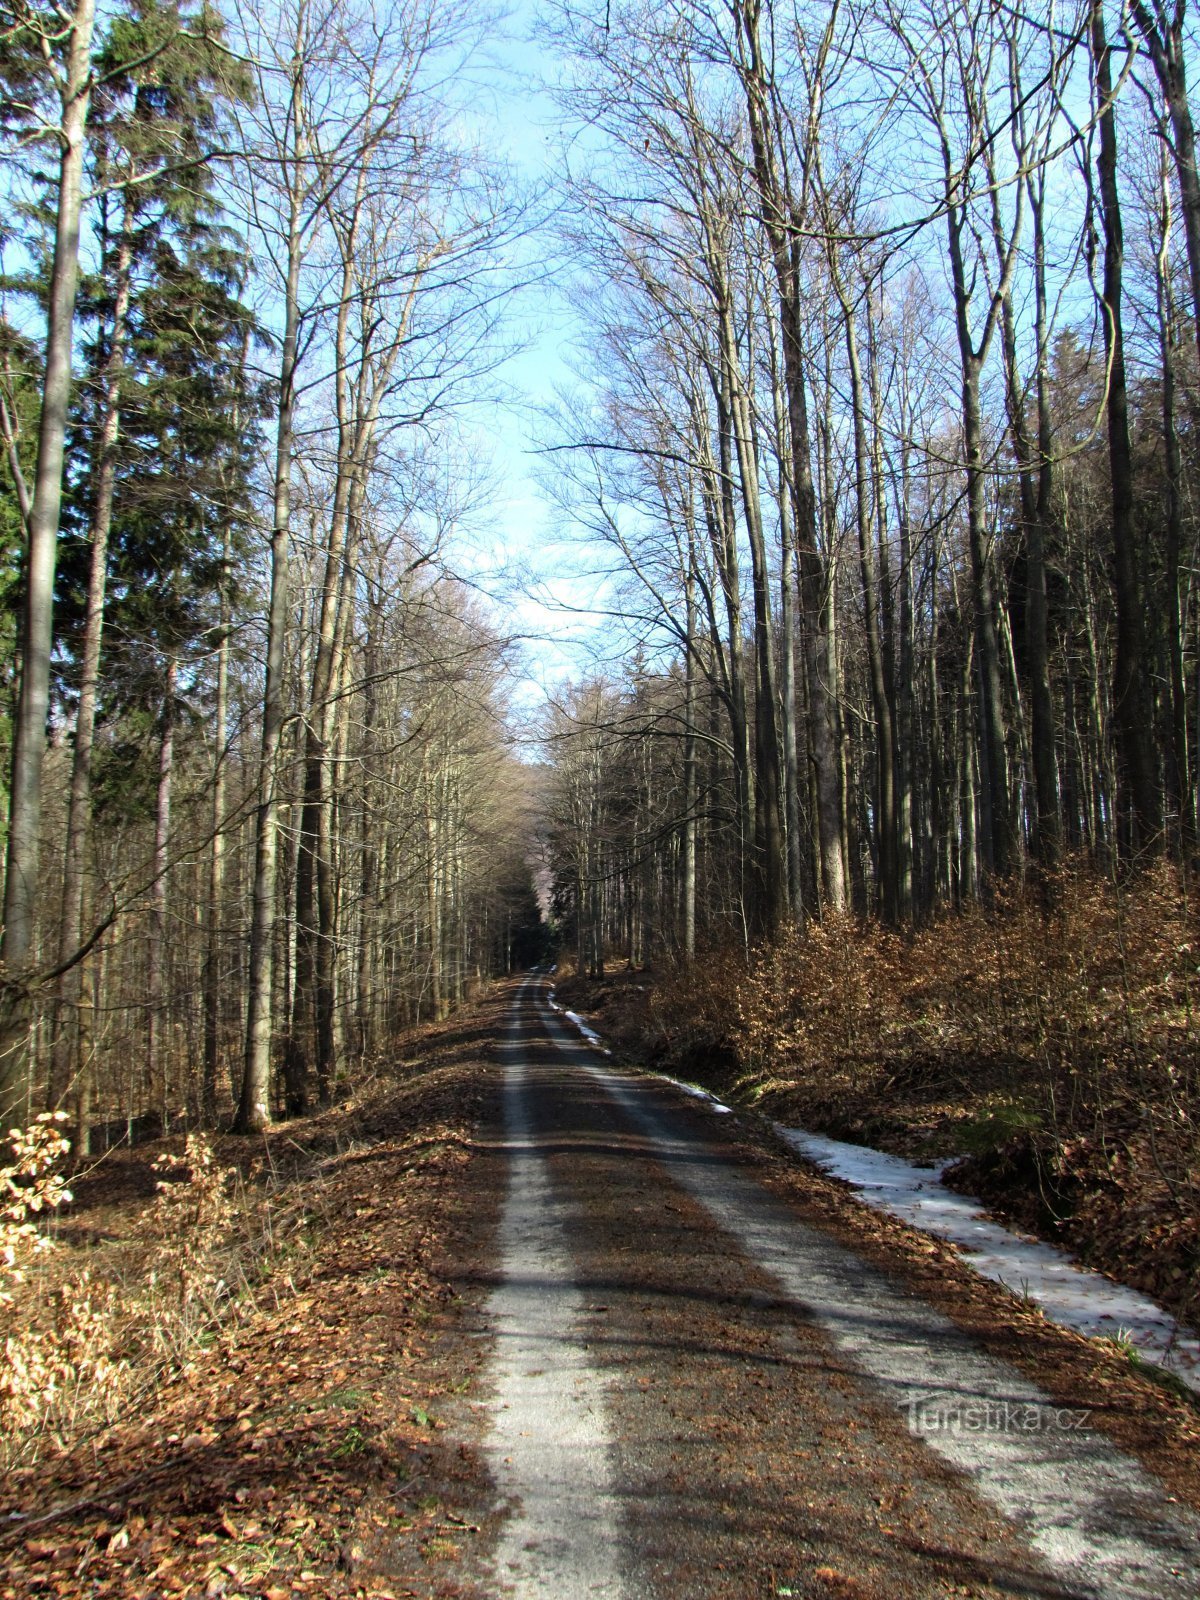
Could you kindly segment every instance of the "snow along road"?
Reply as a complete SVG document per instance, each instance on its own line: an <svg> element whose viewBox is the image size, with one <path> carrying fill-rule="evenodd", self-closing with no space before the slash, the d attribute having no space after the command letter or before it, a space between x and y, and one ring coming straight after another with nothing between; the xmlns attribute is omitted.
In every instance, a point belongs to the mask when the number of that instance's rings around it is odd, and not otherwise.
<svg viewBox="0 0 1200 1600"><path fill-rule="evenodd" d="M486 1309L493 1339L487 1456L507 1515L484 1593L526 1597L849 1596L1022 1595L1194 1600L1200 1593L1200 1520L1078 1412L1061 1409L1026 1375L981 1351L947 1318L791 1210L725 1144L733 1118L714 1118L664 1083L619 1071L554 1016L537 975L519 987L503 1048L508 1184L501 1227L499 1280Z"/></svg>

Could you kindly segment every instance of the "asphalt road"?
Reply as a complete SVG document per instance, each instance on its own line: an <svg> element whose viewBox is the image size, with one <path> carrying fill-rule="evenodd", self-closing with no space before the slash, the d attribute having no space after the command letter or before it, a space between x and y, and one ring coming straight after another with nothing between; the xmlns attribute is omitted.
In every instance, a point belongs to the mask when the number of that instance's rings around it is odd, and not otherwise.
<svg viewBox="0 0 1200 1600"><path fill-rule="evenodd" d="M1067 1596L1183 1600L1200 1597L1200 1521L1077 1411L1058 1407L1024 1374L983 1352L938 1311L799 1216L736 1158L729 1123L664 1083L616 1070L547 1007L544 977L534 976L517 993L504 1042L506 1188L495 1281L482 1325L492 1348L480 1418L484 1447L503 1511L483 1586L486 1593L557 1600L764 1596Z"/></svg>

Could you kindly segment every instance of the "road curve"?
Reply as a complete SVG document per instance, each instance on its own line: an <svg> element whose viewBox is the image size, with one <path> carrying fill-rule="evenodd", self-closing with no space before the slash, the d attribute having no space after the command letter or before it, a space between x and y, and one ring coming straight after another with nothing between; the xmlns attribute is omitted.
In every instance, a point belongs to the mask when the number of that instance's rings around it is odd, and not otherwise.
<svg viewBox="0 0 1200 1600"><path fill-rule="evenodd" d="M728 1151L726 1125L659 1081L618 1071L549 1009L541 975L520 986L503 1046L509 1183L501 1226L499 1276L487 1310L493 1345L487 1455L507 1513L486 1591L515 1600L760 1595L1089 1597L1093 1600L1194 1600L1200 1593L1200 1521L1077 1413L1062 1413L1027 1376L985 1354L937 1311L793 1213Z"/></svg>

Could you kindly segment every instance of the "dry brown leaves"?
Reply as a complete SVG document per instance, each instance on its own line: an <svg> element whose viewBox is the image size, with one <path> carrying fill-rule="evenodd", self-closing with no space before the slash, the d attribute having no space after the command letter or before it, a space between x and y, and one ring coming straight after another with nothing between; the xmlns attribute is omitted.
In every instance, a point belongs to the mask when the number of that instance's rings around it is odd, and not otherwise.
<svg viewBox="0 0 1200 1600"><path fill-rule="evenodd" d="M367 1101L279 1131L267 1156L276 1173L289 1162L296 1173L281 1195L308 1208L316 1235L287 1271L278 1268L250 1318L224 1328L145 1409L61 1457L10 1475L0 1491L0 1596L195 1596L396 1595L370 1554L382 1541L408 1541L418 1551L444 1537L442 1510L423 1496L421 1475L436 1441L443 1377L425 1364L430 1321L453 1294L436 1265L454 1210L489 1078L462 1026L418 1041L422 1061L399 1086L379 1090Z"/></svg>
<svg viewBox="0 0 1200 1600"><path fill-rule="evenodd" d="M1195 1315L1200 1293L1200 935L1195 882L1162 862L1118 887L1078 867L1065 871L1047 893L1013 892L905 934L847 916L830 918L754 951L748 966L738 948L711 951L690 968L660 974L636 1008L639 1030L618 1036L634 1056L705 1084L785 1124L800 1125L909 1155L974 1154L961 1182L1041 1233L1079 1249L1091 1263L1149 1291L1181 1315ZM577 978L568 985L571 1004L590 1011L586 984ZM611 979L599 987L600 1005L618 1009Z"/></svg>

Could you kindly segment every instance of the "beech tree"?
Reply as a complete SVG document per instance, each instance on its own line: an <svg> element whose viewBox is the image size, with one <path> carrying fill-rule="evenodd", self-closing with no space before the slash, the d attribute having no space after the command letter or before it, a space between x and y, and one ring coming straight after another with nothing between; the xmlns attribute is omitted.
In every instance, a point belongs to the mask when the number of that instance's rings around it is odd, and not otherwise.
<svg viewBox="0 0 1200 1600"><path fill-rule="evenodd" d="M570 64L562 104L605 138L570 163L570 191L586 221L569 235L603 336L587 349L555 443L570 453L571 511L611 555L606 603L635 630L656 686L606 671L599 681L621 709L601 719L608 771L624 742L634 751L670 673L724 663L736 708L739 656L758 664L741 679L746 729L775 724L780 765L762 734L739 743L735 708L728 754L749 769L743 794L780 796L793 912L809 861L811 910L850 905L903 921L984 892L1037 864L1049 893L1065 850L1086 850L1106 871L1193 836L1195 619L1178 563L1194 542L1179 388L1194 381L1177 339L1181 268L1191 269L1186 197L1192 180L1182 10L1145 7L1130 22L1092 1L1069 12L967 12L949 2L917 14L865 0L818 13L798 0L564 8L555 38ZM1122 213L1137 185L1146 105L1160 151L1136 213L1148 243L1131 263ZM684 535L687 504L703 507L712 589L732 607L721 629ZM687 788L673 728L653 732L675 777L659 793ZM711 884L697 924L738 929ZM612 859L618 900L641 867L620 850ZM696 859L718 838L719 821L700 810ZM753 649L741 596L756 596ZM900 158L909 180L900 193L888 178Z"/></svg>

